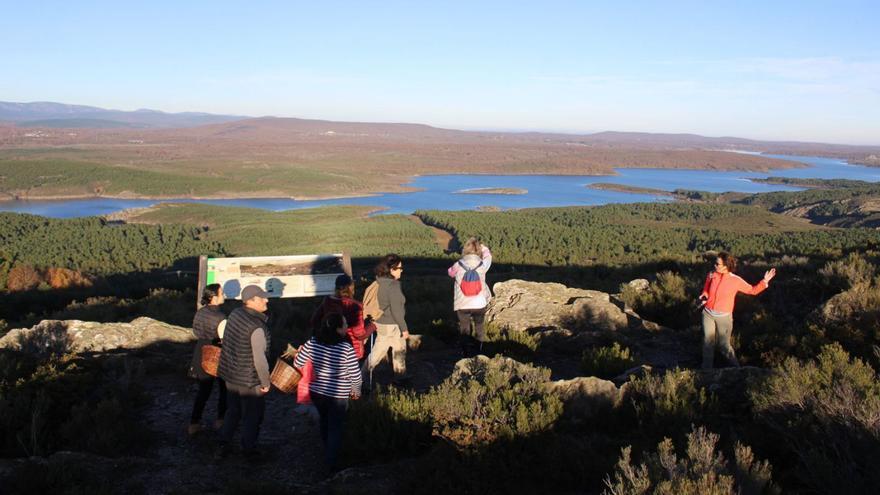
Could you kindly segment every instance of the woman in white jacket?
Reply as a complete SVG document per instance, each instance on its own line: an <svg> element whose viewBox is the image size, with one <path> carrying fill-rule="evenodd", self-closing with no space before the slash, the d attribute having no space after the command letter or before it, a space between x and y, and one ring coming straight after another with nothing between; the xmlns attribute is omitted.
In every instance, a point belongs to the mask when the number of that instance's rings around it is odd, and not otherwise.
<svg viewBox="0 0 880 495"><path fill-rule="evenodd" d="M471 236L463 246L461 259L451 266L448 270L449 276L455 279L453 290L454 294L454 309L459 320L460 342L464 356L475 354L474 350L482 352L482 345L486 339L484 321L487 306L492 296L485 279L492 262L492 255L489 249L477 239ZM472 337L471 328L472 322L474 328Z"/></svg>

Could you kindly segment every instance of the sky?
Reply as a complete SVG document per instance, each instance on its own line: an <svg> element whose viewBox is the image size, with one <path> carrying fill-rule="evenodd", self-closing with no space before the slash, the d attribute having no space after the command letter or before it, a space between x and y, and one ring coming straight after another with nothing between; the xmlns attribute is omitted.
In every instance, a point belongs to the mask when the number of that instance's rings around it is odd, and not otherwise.
<svg viewBox="0 0 880 495"><path fill-rule="evenodd" d="M148 108L172 112L191 111L254 116L266 115L348 121L409 122L461 129L531 130L585 133L608 130L681 133L752 138L880 145L880 1L737 1L733 2L613 1L395 2L275 1L27 2L0 0L0 102L52 101L125 110Z"/></svg>

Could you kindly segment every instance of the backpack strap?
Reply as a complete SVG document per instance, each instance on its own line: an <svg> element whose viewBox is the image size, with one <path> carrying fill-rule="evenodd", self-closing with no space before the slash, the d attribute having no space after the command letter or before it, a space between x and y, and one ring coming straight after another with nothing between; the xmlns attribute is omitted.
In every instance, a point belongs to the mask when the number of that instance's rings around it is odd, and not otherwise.
<svg viewBox="0 0 880 495"><path fill-rule="evenodd" d="M460 260L456 263L459 265L466 271L471 270L475 270L477 269L483 265L483 261L481 260L478 264L478 265L473 268L469 268L463 264L464 263Z"/></svg>

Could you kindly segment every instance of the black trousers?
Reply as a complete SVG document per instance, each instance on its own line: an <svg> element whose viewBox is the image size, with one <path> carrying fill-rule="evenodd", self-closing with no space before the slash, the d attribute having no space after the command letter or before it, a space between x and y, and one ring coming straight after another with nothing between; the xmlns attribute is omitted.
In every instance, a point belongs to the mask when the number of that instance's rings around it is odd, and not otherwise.
<svg viewBox="0 0 880 495"><path fill-rule="evenodd" d="M203 412L211 393L215 381L218 381L218 394L217 419L223 419L225 415L227 407L227 393L224 380L214 377L198 381L198 390L193 407L191 418L191 423L195 424L200 422Z"/></svg>
<svg viewBox="0 0 880 495"><path fill-rule="evenodd" d="M325 457L328 468L331 472L335 472L337 468L338 456L342 444L344 424L347 412L349 400L330 397L315 392L311 392L310 396L320 415L320 428L321 438L325 448Z"/></svg>
<svg viewBox="0 0 880 495"><path fill-rule="evenodd" d="M229 405L220 436L221 443L229 443L241 420L242 424L241 445L244 450L252 450L256 448L258 434L265 410L265 395L250 395L240 394L232 390L228 390L228 399Z"/></svg>

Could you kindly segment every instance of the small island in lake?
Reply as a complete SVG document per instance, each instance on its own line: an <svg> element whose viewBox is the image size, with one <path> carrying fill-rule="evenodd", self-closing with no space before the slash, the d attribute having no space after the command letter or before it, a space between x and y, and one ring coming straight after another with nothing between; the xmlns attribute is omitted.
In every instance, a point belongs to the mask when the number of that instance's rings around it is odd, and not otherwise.
<svg viewBox="0 0 880 495"><path fill-rule="evenodd" d="M592 189L638 194L647 194L671 196L675 193L668 191L658 189L611 183L592 183L585 186Z"/></svg>
<svg viewBox="0 0 880 495"><path fill-rule="evenodd" d="M455 191L455 194L487 194L510 195L523 195L528 193L528 190L520 188L475 188L471 189L467 189Z"/></svg>

